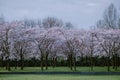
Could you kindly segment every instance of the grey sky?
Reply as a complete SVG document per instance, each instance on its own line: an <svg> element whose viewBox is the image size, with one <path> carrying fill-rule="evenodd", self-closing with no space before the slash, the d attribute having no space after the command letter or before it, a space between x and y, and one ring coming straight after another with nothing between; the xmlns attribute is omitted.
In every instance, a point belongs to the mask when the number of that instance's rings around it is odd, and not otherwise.
<svg viewBox="0 0 120 80"><path fill-rule="evenodd" d="M110 3L114 3L116 7L120 8L119 7L120 0L0 0L0 14L4 14L6 20L10 20L8 21L14 20L18 20L26 18L35 19L42 19L49 16L54 17L60 18L61 19L65 21L69 21L73 23L77 28L88 28L96 23L96 21L102 18L103 12L108 6Z"/></svg>

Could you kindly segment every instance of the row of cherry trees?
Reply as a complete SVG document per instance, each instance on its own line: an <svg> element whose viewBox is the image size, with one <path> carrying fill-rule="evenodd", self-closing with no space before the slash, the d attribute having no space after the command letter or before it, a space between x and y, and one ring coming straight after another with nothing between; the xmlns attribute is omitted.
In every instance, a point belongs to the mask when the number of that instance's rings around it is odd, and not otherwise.
<svg viewBox="0 0 120 80"><path fill-rule="evenodd" d="M33 57L40 60L41 71L42 70L44 70L44 65L46 70L47 68L48 70L48 60L51 60L51 64L54 68L58 59L56 58L62 57L63 59L68 61L67 65L69 66L71 70L76 70L76 63L79 57L83 62L85 58L85 57L89 57L89 63L92 71L95 64L94 61L94 57L98 56L100 59L102 56L103 63L106 62L108 67L108 72L110 69L111 64L116 71L119 64L118 60L120 56L120 32L119 27L120 27L119 23L120 20L117 14L117 10L112 3L105 12L103 19L99 21L98 22L96 26L101 29L85 30L80 29L76 29L70 28L74 26L70 23L64 23L61 20L51 17L46 18L41 21L39 20L35 21L35 20L26 19L21 21L17 21L11 22L9 23L4 21L4 17L0 17L0 65L1 63L1 66L4 61L6 65L5 65L7 70L11 70L11 60L15 60L15 68L17 68L17 62L20 61L21 70L23 70L24 66L24 61L25 59L29 59Z"/></svg>
<svg viewBox="0 0 120 80"><path fill-rule="evenodd" d="M24 65L24 59L28 59L32 57L35 57L36 59L40 59L41 69L42 71L45 64L45 68L48 69L48 60L51 60L52 62L52 66L55 67L55 61L56 61L58 57L63 57L64 60L68 60L68 65L72 71L72 69L76 70L76 62L78 59L78 57L83 58L86 56L90 57L90 62L91 70L93 70L94 63L93 58L96 56L103 57L107 57L107 61L108 71L110 70L110 66L111 60L112 58L112 64L115 70L117 70L118 62L118 57L120 57L120 30L114 30L112 29L108 30L104 29L84 30L78 29L80 30L74 29L70 29L63 27L58 27L58 26L50 28L32 27L25 28L22 24L15 22L17 23L9 23L1 24L0 27L0 60L2 61L6 61L6 69L9 70L10 70L10 61L13 60L17 61L20 60L21 69L23 69Z"/></svg>

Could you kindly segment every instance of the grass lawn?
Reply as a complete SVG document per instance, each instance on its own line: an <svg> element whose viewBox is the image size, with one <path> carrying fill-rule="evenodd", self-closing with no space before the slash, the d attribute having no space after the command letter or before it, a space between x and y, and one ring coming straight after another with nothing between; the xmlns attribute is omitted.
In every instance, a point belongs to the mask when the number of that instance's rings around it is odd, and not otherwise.
<svg viewBox="0 0 120 80"><path fill-rule="evenodd" d="M31 71L36 72L40 72L41 70L41 68L39 67L25 67L24 70L20 70L20 68L19 66L16 70L13 66L11 69L11 72L33 72ZM48 67L48 70L43 70L46 71L54 71L54 72L58 71L58 72L62 71L63 73L63 71L66 72L70 72L71 71L70 68L66 67L56 67L53 69L52 67ZM98 72L107 72L107 67L94 67L93 71ZM86 72L90 72L91 70L91 68L89 67L77 67L77 71ZM5 70L5 68L0 68L0 72L7 72L9 71ZM114 72L115 71L115 72L120 72L120 66L117 71L116 71L113 69L112 68L111 66L111 71Z"/></svg>
<svg viewBox="0 0 120 80"><path fill-rule="evenodd" d="M109 75L103 76L105 75L96 76L90 75L92 76L84 75L85 76L81 75L0 75L0 80L120 80L120 76L118 75L111 75L113 76Z"/></svg>

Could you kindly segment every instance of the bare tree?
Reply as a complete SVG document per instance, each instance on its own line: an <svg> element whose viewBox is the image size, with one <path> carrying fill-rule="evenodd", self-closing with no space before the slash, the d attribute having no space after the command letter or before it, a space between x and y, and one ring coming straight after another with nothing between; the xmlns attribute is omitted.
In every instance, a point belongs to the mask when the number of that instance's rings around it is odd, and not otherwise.
<svg viewBox="0 0 120 80"><path fill-rule="evenodd" d="M66 22L65 25L66 28L73 28L74 27L72 23L70 22Z"/></svg>
<svg viewBox="0 0 120 80"><path fill-rule="evenodd" d="M110 4L109 6L105 11L103 17L103 19L98 21L96 27L98 28L111 29L118 29L118 25L117 27L118 21L118 14L117 10L114 5L115 4Z"/></svg>
<svg viewBox="0 0 120 80"><path fill-rule="evenodd" d="M48 17L44 19L43 19L42 23L44 28L59 27L62 27L63 23L62 20L60 20L56 18L52 17Z"/></svg>
<svg viewBox="0 0 120 80"><path fill-rule="evenodd" d="M3 14L1 14L0 17L0 25L6 24L5 23L5 19Z"/></svg>

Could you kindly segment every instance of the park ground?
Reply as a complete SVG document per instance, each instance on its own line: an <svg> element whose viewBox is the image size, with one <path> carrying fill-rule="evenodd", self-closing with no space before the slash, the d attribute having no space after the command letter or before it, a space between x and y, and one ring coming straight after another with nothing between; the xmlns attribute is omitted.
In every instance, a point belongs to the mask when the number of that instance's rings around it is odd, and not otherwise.
<svg viewBox="0 0 120 80"><path fill-rule="evenodd" d="M88 75L72 74L0 74L0 80L120 80L120 76L118 75ZM91 68L89 67L77 67L77 72L109 72L107 70L107 67L94 67L93 71L91 71ZM19 68L18 66L16 70L13 66L9 72L41 72L41 68L39 67L25 67L24 70L20 70L20 66ZM49 67L48 70L43 69L45 70L42 72L51 72L49 71L58 72L74 72L74 70L72 71L67 67L55 67L54 69L51 67ZM120 72L120 68L119 66L117 71L115 71L111 66L110 70L111 70L110 72ZM5 70L5 66L4 68L0 68L0 72L7 72L9 71Z"/></svg>
<svg viewBox="0 0 120 80"><path fill-rule="evenodd" d="M25 67L24 70L20 70L20 66L19 68L18 66L16 70L14 67L11 67L11 71L9 72L40 72L41 70L41 68L39 67ZM48 70L45 70L45 67L43 71L46 72L52 71L55 72L72 72L75 70L70 70L70 68L66 67L59 67L51 68L53 67L48 67ZM92 72L108 72L107 69L107 67L94 67ZM89 67L77 67L77 70L75 71L82 72L91 72L91 68ZM110 72L120 72L120 67L117 67L119 68L115 71L111 66L110 68ZM4 68L0 68L0 72L7 72L9 71L5 69L5 66Z"/></svg>
<svg viewBox="0 0 120 80"><path fill-rule="evenodd" d="M120 76L118 75L89 75L91 76L87 75L26 75L28 74L24 75L15 75L11 74L13 75L9 74L10 75L3 74L5 75L0 75L0 80L120 80Z"/></svg>

